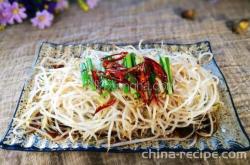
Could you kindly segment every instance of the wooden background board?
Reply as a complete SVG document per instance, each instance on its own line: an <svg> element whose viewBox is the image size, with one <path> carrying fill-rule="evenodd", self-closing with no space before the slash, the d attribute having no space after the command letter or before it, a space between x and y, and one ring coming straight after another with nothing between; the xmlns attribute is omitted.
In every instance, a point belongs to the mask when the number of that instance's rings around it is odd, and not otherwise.
<svg viewBox="0 0 250 165"><path fill-rule="evenodd" d="M87 13L82 13L78 6L72 5L68 11L56 17L55 23L51 28L44 30L39 30L31 26L29 21L22 24L10 27L0 33L0 132L1 138L5 131L13 115L20 92L24 82L27 78L34 58L35 50L38 41L45 40L61 43L66 42L110 42L114 43L129 42L137 42L142 39L149 41L159 41L163 40L172 43L191 43L203 40L210 40L217 61L225 76L232 94L239 115L248 135L250 135L250 31L244 35L235 35L228 26L231 21L235 21L242 18L250 18L250 0L219 0L217 4L212 4L205 0L119 0L103 0L97 8ZM206 164L210 163L225 164L250 164L250 152L247 153L247 159L210 159L206 160L185 158L181 159L142 159L141 154L125 153L127 154L84 152L44 153L37 153L0 150L0 164L80 164L100 164L104 163L117 164L125 163L128 164L149 164L153 163L160 164ZM198 13L197 21L189 21L182 19L179 15L179 11L184 8L195 8Z"/></svg>

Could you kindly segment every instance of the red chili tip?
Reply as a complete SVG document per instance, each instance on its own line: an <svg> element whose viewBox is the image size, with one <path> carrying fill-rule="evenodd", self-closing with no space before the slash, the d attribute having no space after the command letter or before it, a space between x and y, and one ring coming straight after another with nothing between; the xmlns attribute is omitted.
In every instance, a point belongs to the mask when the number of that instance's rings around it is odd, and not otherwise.
<svg viewBox="0 0 250 165"><path fill-rule="evenodd" d="M107 60L107 58L117 56L122 56L123 57L129 53L127 52L119 52L121 53L112 54L104 57L100 60ZM111 61L113 60L109 60L107 61ZM118 58L119 60L121 59L119 58ZM114 60L117 61L117 59Z"/></svg>
<svg viewBox="0 0 250 165"><path fill-rule="evenodd" d="M109 101L104 104L100 106L96 109L95 114L108 107L113 105L116 101L116 99L114 98L110 98Z"/></svg>
<svg viewBox="0 0 250 165"><path fill-rule="evenodd" d="M120 52L124 55L128 54L128 52Z"/></svg>

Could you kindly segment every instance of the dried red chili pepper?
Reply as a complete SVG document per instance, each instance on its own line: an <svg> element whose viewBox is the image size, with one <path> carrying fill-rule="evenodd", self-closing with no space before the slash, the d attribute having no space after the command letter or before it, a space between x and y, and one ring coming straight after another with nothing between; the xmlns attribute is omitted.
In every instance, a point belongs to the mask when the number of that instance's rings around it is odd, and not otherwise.
<svg viewBox="0 0 250 165"><path fill-rule="evenodd" d="M116 102L116 99L115 98L111 98L108 100L109 101L104 104L100 106L96 109L95 114L108 107L112 105Z"/></svg>
<svg viewBox="0 0 250 165"><path fill-rule="evenodd" d="M118 61L124 58L128 53L129 52L121 52L121 53L110 55L103 58L102 57L103 65L105 68L106 68L108 64ZM110 59L108 58L113 57ZM122 66L121 64L120 66Z"/></svg>
<svg viewBox="0 0 250 165"><path fill-rule="evenodd" d="M155 100L157 104L157 99L156 95L157 91L154 87L157 85L157 81L151 82L149 81L151 73L152 74L153 73L163 81L167 81L167 76L160 64L159 64L155 61L147 57L144 57L144 62L141 63L131 68L126 68L118 62L121 60L129 53L127 52L120 52L122 53L115 54L102 58L103 64L105 71L103 72L99 71L100 75L104 77L115 81L119 83L122 83L128 85L133 85L133 83L129 81L127 74L128 75L129 74L133 76L136 80L137 85L135 85L131 88L135 88L135 89L140 95L143 101L147 104L149 104L154 100ZM115 99L110 99L108 102L101 106L97 108L96 113L100 111L105 108L109 107L115 103ZM94 72L93 76L93 80L97 80L96 74ZM111 59L108 57L112 57Z"/></svg>
<svg viewBox="0 0 250 165"><path fill-rule="evenodd" d="M96 70L92 70L91 73L92 71L92 76L94 83L97 89L98 88L100 87L100 79L98 75Z"/></svg>
<svg viewBox="0 0 250 165"><path fill-rule="evenodd" d="M146 65L152 66L153 68L154 73L158 76L159 76L160 79L164 81L167 81L167 76L163 69L162 69L161 65L156 62L153 60L147 57L144 57Z"/></svg>

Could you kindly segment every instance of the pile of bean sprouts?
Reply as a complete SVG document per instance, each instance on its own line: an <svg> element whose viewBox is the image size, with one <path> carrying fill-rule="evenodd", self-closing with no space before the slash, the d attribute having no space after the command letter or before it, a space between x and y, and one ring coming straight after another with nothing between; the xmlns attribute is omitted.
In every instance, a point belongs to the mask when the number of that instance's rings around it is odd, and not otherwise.
<svg viewBox="0 0 250 165"><path fill-rule="evenodd" d="M125 47L118 47L114 50L109 52L98 51L91 48L86 48L82 54L82 58L62 58L58 59L46 56L36 68L36 73L32 81L31 89L29 93L24 113L15 118L16 125L14 131L17 135L19 129L24 129L27 134L34 133L57 142L68 140L72 142L83 142L87 144L92 144L101 145L108 148L116 146L121 146L150 141L169 140L175 140L180 141L192 138L194 144L198 136L209 137L214 133L216 119L213 114L218 108L218 104L220 104L218 88L219 79L208 70L202 67L201 63L205 58L208 62L214 56L210 53L201 53L197 56L187 53L173 52L169 53L162 49L136 49L130 45ZM173 94L169 95L164 91L163 82L159 82L160 94L157 96L159 100L158 104L152 103L148 105L133 96L118 89L105 96L101 95L100 90L95 90L82 86L80 70L80 63L87 57L91 57L95 63L97 69L101 63L100 58L106 55L113 54L122 51L133 52L140 56L147 56L159 62L159 56L166 56L170 58L173 78L173 86L174 90ZM109 100L111 96L117 100L113 106L107 108L100 112L95 114L96 108Z"/></svg>

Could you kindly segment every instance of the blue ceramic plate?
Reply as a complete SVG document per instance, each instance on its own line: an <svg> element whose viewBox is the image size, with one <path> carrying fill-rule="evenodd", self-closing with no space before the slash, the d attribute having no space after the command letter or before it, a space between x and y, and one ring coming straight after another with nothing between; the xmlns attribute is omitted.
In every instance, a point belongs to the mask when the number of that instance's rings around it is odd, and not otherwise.
<svg viewBox="0 0 250 165"><path fill-rule="evenodd" d="M225 105L225 109L218 111L218 128L211 138L199 138L195 145L190 147L190 141L179 142L173 141L169 141L149 142L132 146L114 147L109 150L109 152L140 152L149 150L166 151L207 151L211 152L215 151L219 152L228 151L244 151L249 150L250 142L249 138L243 128L234 105L227 83L214 58L209 64L204 65L205 68L212 71L213 74L219 77L220 81L219 87L221 98ZM13 134L13 128L15 124L12 120L5 136L0 143L0 147L4 149L28 151L107 151L107 149L101 146L87 145L83 143L59 142L54 142L47 139L36 134L32 134L20 136ZM111 44L62 44L64 45L43 42L38 49L36 58L33 67L40 62L42 58L49 56L59 58L62 56L79 57L86 46L90 46L96 49L108 51L114 48ZM163 45L159 43L146 43L142 44L142 48L157 48L161 47L169 52L189 52L195 55L199 54L201 52L212 52L209 41L205 41L193 44L172 44L164 43ZM35 73L33 73L30 78L25 84L20 96L14 117L18 117L22 113L25 106L24 101L29 91L29 85ZM128 44L116 44L122 46ZM137 46L139 43L133 45Z"/></svg>

